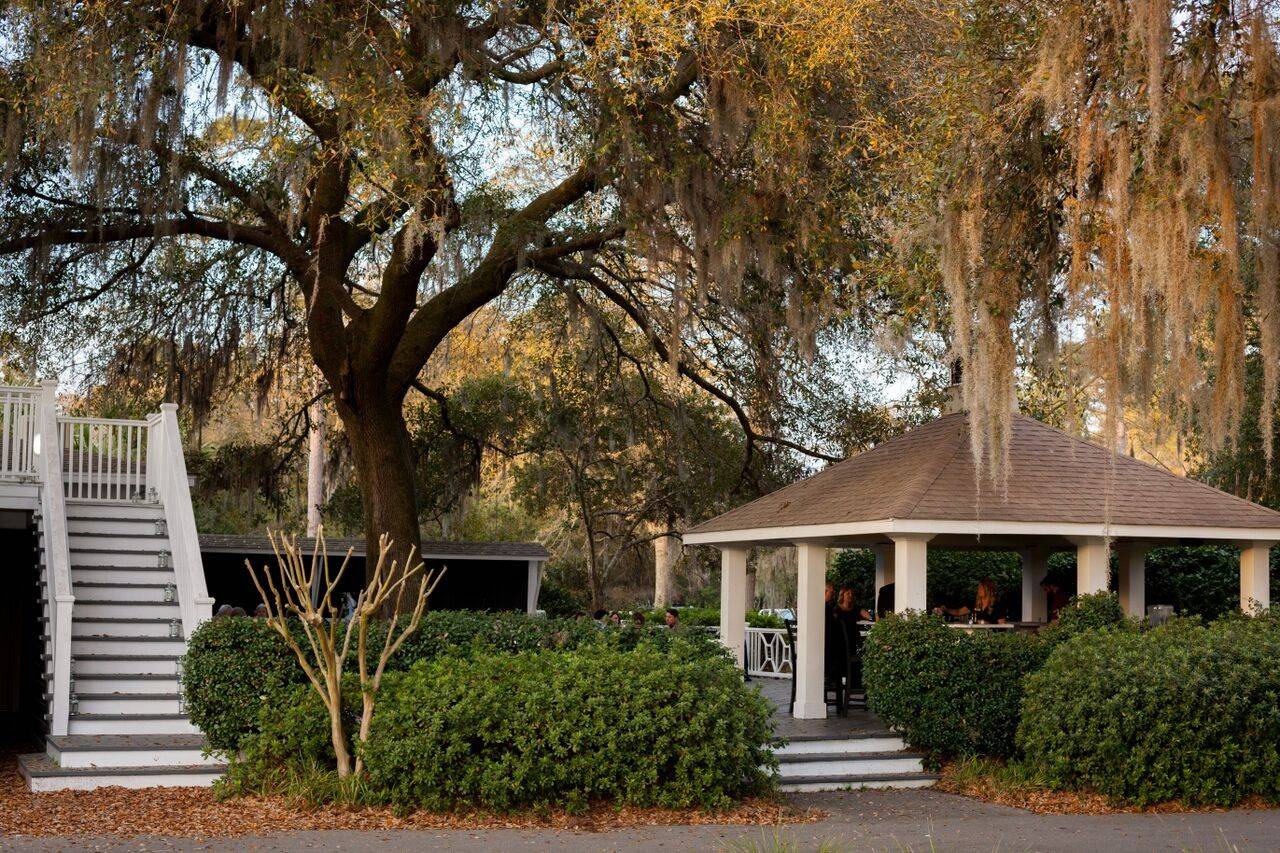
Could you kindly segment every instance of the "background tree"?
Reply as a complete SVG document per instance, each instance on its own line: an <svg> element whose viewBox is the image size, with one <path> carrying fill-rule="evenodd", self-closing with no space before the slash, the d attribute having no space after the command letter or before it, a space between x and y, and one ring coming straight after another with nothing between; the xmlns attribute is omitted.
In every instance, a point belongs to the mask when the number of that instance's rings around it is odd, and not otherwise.
<svg viewBox="0 0 1280 853"><path fill-rule="evenodd" d="M898 86L915 77L948 31L944 14L921 2L586 2L548 4L531 1L294 4L271 0L168 0L72 3L19 0L0 12L4 48L0 101L6 151L0 211L6 318L24 329L40 317L75 328L85 315L109 307L121 326L158 305L189 317L196 334L222 345L248 328L303 329L350 446L370 548L384 531L404 550L419 541L410 437L403 414L404 398L451 329L519 283L550 280L602 294L623 310L679 373L702 385L685 356L686 339L724 337L716 319L734 315L755 333L739 340L765 354L783 342L806 349L832 305L862 299L866 281L851 258L874 244L865 218L885 190L873 179L876 150L911 102ZM741 404L733 409L746 435L745 456L776 437ZM177 255L184 269L223 266L235 275L175 279L167 273Z"/></svg>

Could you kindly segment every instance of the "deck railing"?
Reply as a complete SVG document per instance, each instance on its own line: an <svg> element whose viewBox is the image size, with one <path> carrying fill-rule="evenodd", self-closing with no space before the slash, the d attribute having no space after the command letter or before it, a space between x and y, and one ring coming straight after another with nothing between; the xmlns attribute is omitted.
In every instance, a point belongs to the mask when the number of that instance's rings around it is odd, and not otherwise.
<svg viewBox="0 0 1280 853"><path fill-rule="evenodd" d="M149 426L147 421L75 417L61 417L60 422L66 494L69 499L95 501L131 501L147 499L148 491L147 453Z"/></svg>
<svg viewBox="0 0 1280 853"><path fill-rule="evenodd" d="M208 596L197 532L190 495L189 483L177 417L177 404L166 403L161 406L161 411L150 416L146 422L150 433L147 454L150 488L154 488L164 507L167 529L173 554L179 604L185 636L189 638L198 625L211 617L213 599Z"/></svg>
<svg viewBox="0 0 1280 853"><path fill-rule="evenodd" d="M791 651L785 629L760 628L748 627L746 631L747 671L750 676L790 678L793 672Z"/></svg>
<svg viewBox="0 0 1280 853"><path fill-rule="evenodd" d="M40 390L32 388L0 386L0 480L33 480L37 475L36 443L37 423L39 418Z"/></svg>

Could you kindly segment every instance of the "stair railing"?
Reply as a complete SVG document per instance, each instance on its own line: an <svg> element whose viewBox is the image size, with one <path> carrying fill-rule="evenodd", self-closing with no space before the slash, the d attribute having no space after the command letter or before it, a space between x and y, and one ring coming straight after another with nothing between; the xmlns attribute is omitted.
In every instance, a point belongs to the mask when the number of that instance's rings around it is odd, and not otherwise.
<svg viewBox="0 0 1280 853"><path fill-rule="evenodd" d="M47 380L42 383L39 406L39 415L33 442L33 449L40 481L40 502L42 518L43 551L45 560L53 677L50 733L56 736L67 734L70 708L72 621L74 598L72 591L63 476L63 458L57 409L57 380Z"/></svg>
<svg viewBox="0 0 1280 853"><path fill-rule="evenodd" d="M0 480L31 480L38 474L34 454L36 423L39 419L40 389L0 385Z"/></svg>
<svg viewBox="0 0 1280 853"><path fill-rule="evenodd" d="M199 624L211 617L213 600L208 596L177 417L177 404L166 403L161 406L161 411L148 417L148 439L146 479L149 493L152 488L163 503L184 634L188 639Z"/></svg>

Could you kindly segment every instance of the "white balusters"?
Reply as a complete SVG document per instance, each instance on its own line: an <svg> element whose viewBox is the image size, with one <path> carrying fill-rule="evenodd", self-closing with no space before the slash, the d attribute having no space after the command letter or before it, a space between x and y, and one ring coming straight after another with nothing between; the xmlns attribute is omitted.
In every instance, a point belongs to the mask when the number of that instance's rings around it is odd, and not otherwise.
<svg viewBox="0 0 1280 853"><path fill-rule="evenodd" d="M59 419L61 431L61 443L64 450L66 495L70 499L100 501L130 501L147 499L148 425L147 421L64 417Z"/></svg>
<svg viewBox="0 0 1280 853"><path fill-rule="evenodd" d="M35 441L40 389L0 386L0 479L32 479L36 476Z"/></svg>

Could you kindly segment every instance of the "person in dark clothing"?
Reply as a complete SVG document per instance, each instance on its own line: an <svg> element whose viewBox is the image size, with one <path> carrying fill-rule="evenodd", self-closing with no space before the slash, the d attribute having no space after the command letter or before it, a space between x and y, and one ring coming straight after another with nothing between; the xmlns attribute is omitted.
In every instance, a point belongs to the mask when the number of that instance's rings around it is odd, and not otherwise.
<svg viewBox="0 0 1280 853"><path fill-rule="evenodd" d="M876 617L880 618L894 612L895 602L895 584L891 582L881 587L878 593L876 603Z"/></svg>

